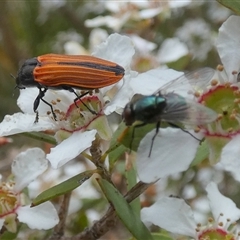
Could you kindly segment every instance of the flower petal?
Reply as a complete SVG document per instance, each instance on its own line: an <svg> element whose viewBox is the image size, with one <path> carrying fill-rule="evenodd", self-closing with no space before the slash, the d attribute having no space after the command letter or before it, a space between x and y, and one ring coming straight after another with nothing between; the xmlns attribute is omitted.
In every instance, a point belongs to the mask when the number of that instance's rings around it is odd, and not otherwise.
<svg viewBox="0 0 240 240"><path fill-rule="evenodd" d="M32 114L34 114L33 107L34 101L39 93L39 90L36 88L25 88L27 89L20 90L20 92L19 96L17 100L17 104L21 110L25 113Z"/></svg>
<svg viewBox="0 0 240 240"><path fill-rule="evenodd" d="M134 91L134 93L140 93L138 94L148 95L152 94L165 84L177 78L183 74L183 73L175 71L171 69L163 69L157 68L159 69L153 69L144 73L139 74L139 75L131 80L130 85ZM176 92L179 93L177 89L173 89L175 93ZM189 89L184 89L184 93L185 92Z"/></svg>
<svg viewBox="0 0 240 240"><path fill-rule="evenodd" d="M113 133L112 134L112 129L110 128L108 120L106 116L105 115L101 115L103 116L100 116L90 123L87 128L88 130L95 129L98 131L98 134L101 139L108 141L110 141Z"/></svg>
<svg viewBox="0 0 240 240"><path fill-rule="evenodd" d="M196 225L195 225L193 213L190 207L186 204L184 200L180 199L167 197L163 197L156 202L151 206L147 208L143 208L141 211L141 218L143 222L149 222L161 227L173 233L182 235L186 236L196 237L195 231Z"/></svg>
<svg viewBox="0 0 240 240"><path fill-rule="evenodd" d="M114 31L119 32L122 26L127 21L129 14L124 14L119 18L120 17L106 16L97 16L97 17L92 19L88 19L85 21L85 25L88 27L94 28L106 25L107 27L112 28Z"/></svg>
<svg viewBox="0 0 240 240"><path fill-rule="evenodd" d="M48 118L50 117L39 117L39 121L37 123L33 122L35 121L35 115L26 114L20 113L16 113L13 115L6 115L3 120L0 124L0 136L7 136L25 132L40 131L48 130L52 130L56 129L56 127L54 123Z"/></svg>
<svg viewBox="0 0 240 240"><path fill-rule="evenodd" d="M17 231L17 223L16 218L17 214L15 213L10 213L5 216L4 227L6 227L7 231L9 232L16 233Z"/></svg>
<svg viewBox="0 0 240 240"><path fill-rule="evenodd" d="M129 71L132 58L135 52L133 44L130 38L116 33L114 33L109 36L107 40L98 46L96 50L92 55L112 61L118 64L124 68L127 73Z"/></svg>
<svg viewBox="0 0 240 240"><path fill-rule="evenodd" d="M148 19L152 18L156 16L160 13L163 12L163 8L161 7L156 8L156 7L154 8L145 9L140 11L139 12L139 17L142 19Z"/></svg>
<svg viewBox="0 0 240 240"><path fill-rule="evenodd" d="M16 185L15 186L15 190L19 192L31 182L34 180L47 169L48 165L48 161L46 160L44 151L39 148L31 148L33 149L29 149L24 152L20 153L14 160L12 164L12 173L14 174L15 178Z"/></svg>
<svg viewBox="0 0 240 240"><path fill-rule="evenodd" d="M95 136L97 132L96 130L93 130L84 132L78 131L74 132L71 136L53 148L51 148L51 153L47 154L47 158L50 162L53 168L58 168L62 166L68 162L69 161L73 159L77 156L82 152L91 146L92 142L95 138Z"/></svg>
<svg viewBox="0 0 240 240"><path fill-rule="evenodd" d="M217 220L223 223L223 225L233 223L237 221L240 217L240 209L237 208L235 203L230 199L222 195L219 191L217 187L216 183L212 182L207 185L206 189L208 196L210 206L215 220ZM220 214L224 214L222 218L219 218Z"/></svg>
<svg viewBox="0 0 240 240"><path fill-rule="evenodd" d="M163 63L167 63L176 61L180 59L181 57L186 56L189 52L189 51L185 43L183 43L177 38L167 38L169 39L165 39L161 46L160 51L159 49L158 56L159 62Z"/></svg>
<svg viewBox="0 0 240 240"><path fill-rule="evenodd" d="M230 172L237 181L240 181L240 175L239 171L240 167L240 158L239 160L240 152L240 148L239 144L240 140L240 136L238 135L235 137L223 147L221 154L219 165L226 171Z"/></svg>
<svg viewBox="0 0 240 240"><path fill-rule="evenodd" d="M5 219L4 218L0 218L0 229L2 229Z"/></svg>
<svg viewBox="0 0 240 240"><path fill-rule="evenodd" d="M230 81L233 81L233 76L232 74L233 70L239 71L240 67L240 52L235 50L240 48L240 41L239 43L240 36L240 32L239 28L240 22L240 17L238 16L230 16L222 25L219 30L219 34L217 39L216 44L220 57L228 75Z"/></svg>
<svg viewBox="0 0 240 240"><path fill-rule="evenodd" d="M190 164L195 156L199 142L191 136L185 132L180 129L167 128L165 129L161 129L154 141L152 150L150 158L148 157L153 137L156 131L155 129L146 135L141 142L138 149L137 154L137 169L139 178L144 182L153 182L160 178L168 176L171 174L178 173L187 170Z"/></svg>
<svg viewBox="0 0 240 240"><path fill-rule="evenodd" d="M135 34L128 35L131 37L131 38L134 44L134 47L140 52L144 55L145 54L150 52L151 51L152 51L157 48L157 44L146 40L147 39L142 38L139 36ZM145 10L147 11L150 9Z"/></svg>
<svg viewBox="0 0 240 240"><path fill-rule="evenodd" d="M45 230L53 228L59 221L58 215L57 212L52 203L48 202L46 202L34 207L27 206L21 207L17 210L18 216L19 221L25 223L32 229L39 229L39 230L43 229Z"/></svg>
<svg viewBox="0 0 240 240"><path fill-rule="evenodd" d="M130 77L129 75L124 77L125 81L123 87L120 88L115 94L113 98L110 103L106 106L104 110L104 114L108 115L115 111L118 113L121 113L126 104L128 103L133 95L133 91L129 83L130 81Z"/></svg>
<svg viewBox="0 0 240 240"><path fill-rule="evenodd" d="M58 90L56 91L50 89L45 93L44 100L50 103L56 102L53 106L54 109L60 109L60 111L66 112L71 104L72 104L76 96L72 93L68 93L70 92L66 90ZM37 89L31 88L27 88L22 90L21 89L20 94L17 103L20 108L24 113L35 114L33 110L33 105L34 101L38 95L40 91L36 88ZM49 106L43 102L41 100L39 104L37 111L38 110L40 116L45 115L51 110Z"/></svg>
<svg viewBox="0 0 240 240"><path fill-rule="evenodd" d="M189 5L192 1L193 0L189 0L179 1L171 0L168 2L169 6L169 7L174 8L178 8L183 7Z"/></svg>

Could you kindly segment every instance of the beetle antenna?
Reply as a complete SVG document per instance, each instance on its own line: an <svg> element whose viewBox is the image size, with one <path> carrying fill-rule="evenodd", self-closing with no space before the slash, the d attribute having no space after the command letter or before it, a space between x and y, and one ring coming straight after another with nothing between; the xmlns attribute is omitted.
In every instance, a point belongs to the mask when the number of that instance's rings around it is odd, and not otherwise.
<svg viewBox="0 0 240 240"><path fill-rule="evenodd" d="M16 89L17 87L18 89L18 85L17 84L14 88L12 95L14 98L14 93ZM10 74L11 77L15 80L16 80L16 77L12 74Z"/></svg>

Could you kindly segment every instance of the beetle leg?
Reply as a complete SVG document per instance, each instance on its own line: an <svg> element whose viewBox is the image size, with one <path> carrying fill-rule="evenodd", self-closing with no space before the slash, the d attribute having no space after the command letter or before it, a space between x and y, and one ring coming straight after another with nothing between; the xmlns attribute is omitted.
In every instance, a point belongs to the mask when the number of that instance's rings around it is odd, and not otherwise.
<svg viewBox="0 0 240 240"><path fill-rule="evenodd" d="M82 104L93 114L97 115L97 113L93 110L88 107L81 99L82 97L90 93L88 92L90 91L88 91L84 93L79 96L75 91L74 89L69 87L69 88L66 89L68 90L76 95L76 98L74 99L74 103L77 108L79 108L79 107L76 102L77 102L77 100L81 101Z"/></svg>
<svg viewBox="0 0 240 240"><path fill-rule="evenodd" d="M33 109L36 114L35 120L34 123L37 123L39 119L39 115L37 109L39 105L40 101L39 95L38 95L34 102L33 107Z"/></svg>
<svg viewBox="0 0 240 240"><path fill-rule="evenodd" d="M55 121L57 121L56 114L54 113L52 105L42 98L44 97L47 90L48 90L47 88L43 88L43 89L39 87L39 93L37 97L34 102L33 109L36 114L35 123L38 122L39 117L39 113L38 113L37 109L40 103L40 100L44 102L46 104L51 108L51 111L53 115Z"/></svg>

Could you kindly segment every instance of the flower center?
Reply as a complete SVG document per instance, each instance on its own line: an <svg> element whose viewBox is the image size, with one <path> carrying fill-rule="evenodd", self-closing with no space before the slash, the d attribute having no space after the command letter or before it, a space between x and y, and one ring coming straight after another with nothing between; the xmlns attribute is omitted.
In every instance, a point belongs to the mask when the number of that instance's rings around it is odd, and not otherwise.
<svg viewBox="0 0 240 240"><path fill-rule="evenodd" d="M94 95L95 96L89 96L82 98L75 103L71 104L67 112L65 117L67 120L68 125L64 127L65 129L66 130L71 132L87 128L88 125L98 117L103 115L102 111L103 105L98 96Z"/></svg>
<svg viewBox="0 0 240 240"><path fill-rule="evenodd" d="M212 228L208 229L200 234L198 237L199 240L217 240L215 239L220 240L235 240L234 236L230 233L230 234L223 229L219 228L213 229L215 228L211 229Z"/></svg>
<svg viewBox="0 0 240 240"><path fill-rule="evenodd" d="M240 124L239 126L240 120L240 92L237 86L232 86L227 83L225 84L220 84L211 88L207 93L203 94L199 100L199 102L212 109L216 111L219 115L217 122L217 124L212 124L212 130L215 134L219 134L223 136L231 136L235 134L240 131Z"/></svg>
<svg viewBox="0 0 240 240"><path fill-rule="evenodd" d="M20 195L12 190L14 185L14 183L9 183L11 182L5 183L3 182L0 187L0 217L3 217L7 215L15 212L20 203Z"/></svg>
<svg viewBox="0 0 240 240"><path fill-rule="evenodd" d="M205 226L200 225L202 224L198 224L196 229L197 235L197 239L200 240L237 240L239 235L236 228L234 228L234 223L231 224L231 220L229 219L223 219L225 223L225 225L223 222L219 221L221 219L219 218L224 218L224 215L221 213L218 219L218 220L215 221L214 219L210 218L208 220L208 224ZM232 230L227 230L230 229Z"/></svg>

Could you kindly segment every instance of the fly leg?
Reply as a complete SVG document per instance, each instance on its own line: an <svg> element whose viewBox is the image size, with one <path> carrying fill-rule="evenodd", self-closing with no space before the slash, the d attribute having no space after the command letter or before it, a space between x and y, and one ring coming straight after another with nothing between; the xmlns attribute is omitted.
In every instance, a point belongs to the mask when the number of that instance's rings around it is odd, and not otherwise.
<svg viewBox="0 0 240 240"><path fill-rule="evenodd" d="M88 92L90 91L88 91L84 93L79 96L75 91L73 88L69 87L68 89L67 87L67 90L75 94L76 96L75 100L74 98L74 103L77 108L79 108L79 107L76 102L78 100L93 114L97 115L97 113L93 110L88 107L81 99L82 97L90 93Z"/></svg>
<svg viewBox="0 0 240 240"><path fill-rule="evenodd" d="M199 141L201 141L201 140L197 138L192 134L188 131L173 123L168 122L169 125L175 128L179 128L180 129L184 132L187 133L195 139Z"/></svg>
<svg viewBox="0 0 240 240"><path fill-rule="evenodd" d="M129 146L130 150L131 151L134 138L135 133L135 129L146 125L146 123L143 123L133 126L132 136L131 137L131 141Z"/></svg>
<svg viewBox="0 0 240 240"><path fill-rule="evenodd" d="M156 131L153 137L152 137L150 149L148 157L152 156L151 155L152 150L154 141L156 136L158 135L156 134L158 134L161 122L162 121L158 121L156 125ZM143 124L135 125L133 128L132 136L129 148L132 149L132 145L135 133L135 129L139 127L145 126L147 123L141 123Z"/></svg>
<svg viewBox="0 0 240 240"><path fill-rule="evenodd" d="M152 138L151 145L148 157L152 156L151 155L152 150L154 141L159 131L160 126L161 122L162 121L158 121L156 125L156 131L153 137Z"/></svg>
<svg viewBox="0 0 240 240"><path fill-rule="evenodd" d="M37 110L38 106L39 108L40 100L44 102L46 104L51 108L51 111L53 115L55 121L57 121L56 116L56 114L54 113L52 105L42 98L44 97L46 92L49 89L45 88L40 88L39 86L39 93L36 99L35 100L33 105L33 109L36 114L35 120L34 123L37 123L39 119L39 114Z"/></svg>

